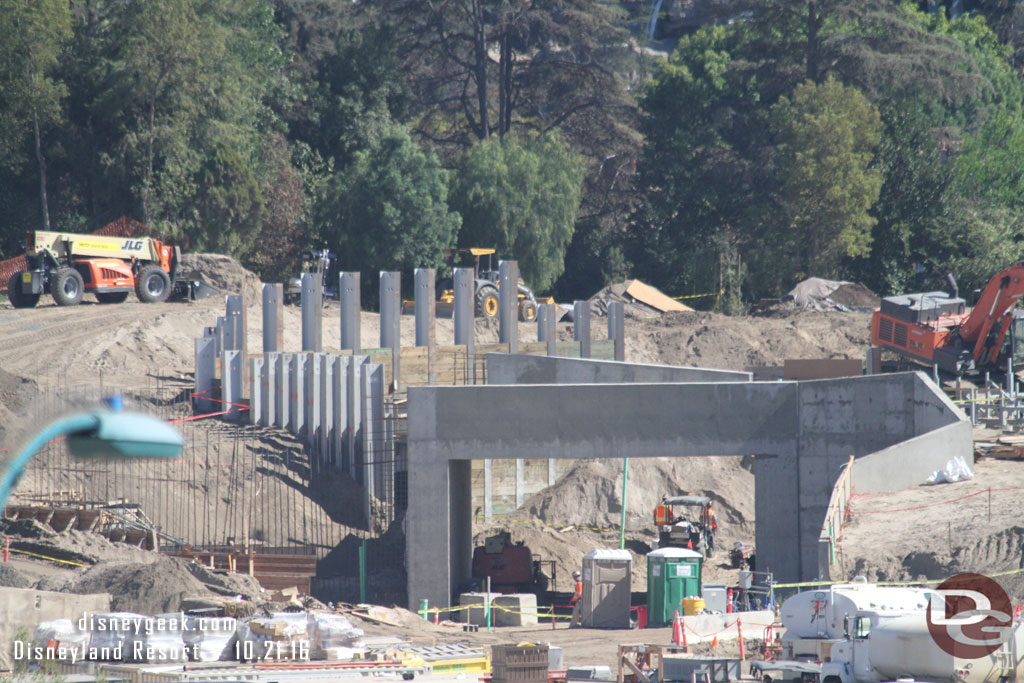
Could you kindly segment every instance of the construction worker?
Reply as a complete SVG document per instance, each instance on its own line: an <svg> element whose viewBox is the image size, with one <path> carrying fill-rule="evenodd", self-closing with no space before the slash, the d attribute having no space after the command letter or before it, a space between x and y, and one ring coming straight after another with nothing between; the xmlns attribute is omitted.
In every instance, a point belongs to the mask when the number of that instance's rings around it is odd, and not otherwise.
<svg viewBox="0 0 1024 683"><path fill-rule="evenodd" d="M570 627L578 626L581 618L581 610L580 606L583 592L583 585L580 571L573 571L572 575L574 580L574 592L570 602L572 603L573 609L570 625Z"/></svg>
<svg viewBox="0 0 1024 683"><path fill-rule="evenodd" d="M708 549L710 553L714 551L714 542L718 526L716 516L712 506L712 501L709 501L706 506L705 513L705 527L708 531L707 536Z"/></svg>

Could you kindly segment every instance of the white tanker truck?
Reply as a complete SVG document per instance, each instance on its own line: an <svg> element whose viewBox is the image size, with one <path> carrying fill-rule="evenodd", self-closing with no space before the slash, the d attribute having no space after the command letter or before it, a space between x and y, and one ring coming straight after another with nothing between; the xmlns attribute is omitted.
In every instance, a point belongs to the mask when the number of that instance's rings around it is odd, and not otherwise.
<svg viewBox="0 0 1024 683"><path fill-rule="evenodd" d="M877 683L902 679L940 683L1005 683L1016 680L1024 671L1024 633L1020 620L1012 620L1009 639L991 655L977 659L957 659L940 649L929 633L926 619L929 600L942 600L941 594L926 588L881 587L862 580L800 593L783 602L780 612L785 632L781 639L782 657L780 661L751 663L755 678L773 672L775 678L824 683ZM765 675L765 682L770 683L771 676ZM813 671L819 661L820 672Z"/></svg>

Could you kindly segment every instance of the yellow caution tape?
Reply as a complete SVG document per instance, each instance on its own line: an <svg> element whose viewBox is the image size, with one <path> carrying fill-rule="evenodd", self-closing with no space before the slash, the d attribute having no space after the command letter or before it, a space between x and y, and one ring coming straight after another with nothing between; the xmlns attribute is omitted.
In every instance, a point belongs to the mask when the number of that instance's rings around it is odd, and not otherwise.
<svg viewBox="0 0 1024 683"><path fill-rule="evenodd" d="M674 300L679 300L697 298L712 296L720 296L724 294L724 289L717 292L712 292L701 294L679 296L671 297Z"/></svg>
<svg viewBox="0 0 1024 683"><path fill-rule="evenodd" d="M87 566L85 563L79 563L46 556L18 549L11 548L8 550L12 553L17 553L37 558L74 566L82 567Z"/></svg>

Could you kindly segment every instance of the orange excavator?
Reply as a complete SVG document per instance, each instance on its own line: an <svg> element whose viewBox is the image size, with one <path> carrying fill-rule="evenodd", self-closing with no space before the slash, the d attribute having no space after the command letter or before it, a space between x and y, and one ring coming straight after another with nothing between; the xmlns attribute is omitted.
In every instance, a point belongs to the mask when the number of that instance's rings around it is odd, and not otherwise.
<svg viewBox="0 0 1024 683"><path fill-rule="evenodd" d="M871 330L871 343L955 374L969 373L1004 367L1007 359L1012 359L1015 366L1024 360L1024 317L1016 315L1016 304L1024 294L1024 262L1005 268L993 277L981 292L974 307L968 313L964 299L959 298L955 280L948 276L950 292L937 291L885 297L873 314Z"/></svg>

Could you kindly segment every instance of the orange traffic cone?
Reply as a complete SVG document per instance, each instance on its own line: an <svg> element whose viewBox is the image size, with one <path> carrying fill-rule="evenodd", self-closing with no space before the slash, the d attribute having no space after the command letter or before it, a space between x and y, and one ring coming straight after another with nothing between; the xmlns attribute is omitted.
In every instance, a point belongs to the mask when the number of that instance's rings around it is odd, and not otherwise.
<svg viewBox="0 0 1024 683"><path fill-rule="evenodd" d="M677 610L674 615L673 624L672 641L674 645L678 646L682 644L681 627L679 612Z"/></svg>
<svg viewBox="0 0 1024 683"><path fill-rule="evenodd" d="M717 635L715 635L710 646L712 649L718 647L718 640Z"/></svg>

